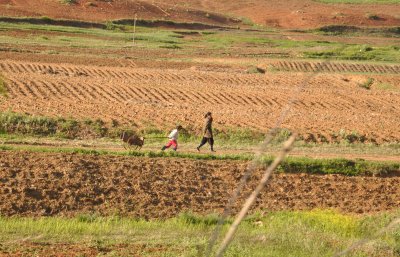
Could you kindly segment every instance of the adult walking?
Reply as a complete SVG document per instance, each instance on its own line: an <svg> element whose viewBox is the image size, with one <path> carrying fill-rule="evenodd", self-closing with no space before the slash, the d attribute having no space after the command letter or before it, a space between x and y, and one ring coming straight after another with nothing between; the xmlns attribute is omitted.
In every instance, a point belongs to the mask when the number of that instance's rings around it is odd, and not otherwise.
<svg viewBox="0 0 400 257"><path fill-rule="evenodd" d="M212 123L213 121L212 114L211 112L207 112L204 117L205 118L203 134L203 137L200 144L197 148L198 151L200 151L200 148L208 142L210 145L211 151L214 152L215 152L213 147L214 143L213 135L212 130Z"/></svg>

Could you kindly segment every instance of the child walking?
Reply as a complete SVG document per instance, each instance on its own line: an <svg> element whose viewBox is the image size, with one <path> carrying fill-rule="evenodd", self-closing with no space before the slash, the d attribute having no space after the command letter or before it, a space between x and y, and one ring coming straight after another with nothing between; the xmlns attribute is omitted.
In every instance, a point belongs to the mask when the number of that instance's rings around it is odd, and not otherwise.
<svg viewBox="0 0 400 257"><path fill-rule="evenodd" d="M164 146L163 146L161 150L163 151L168 148L172 146L173 146L173 150L176 151L178 147L178 143L177 143L179 132L182 128L182 127L183 126L179 125L174 129L172 130L168 137L169 138L169 142Z"/></svg>

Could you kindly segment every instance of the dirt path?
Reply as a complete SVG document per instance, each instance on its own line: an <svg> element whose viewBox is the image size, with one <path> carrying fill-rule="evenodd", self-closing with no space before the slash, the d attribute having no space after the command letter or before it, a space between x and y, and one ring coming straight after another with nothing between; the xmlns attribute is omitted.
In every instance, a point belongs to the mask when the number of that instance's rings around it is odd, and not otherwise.
<svg viewBox="0 0 400 257"><path fill-rule="evenodd" d="M351 160L360 159L375 161L387 161L400 162L400 155L395 151L390 152L390 149L376 149L369 152L365 152L361 149L357 151L346 149L332 148L324 149L322 145L320 149L318 146L312 148L294 148L289 154L289 156L296 157L304 157L318 159L335 159L342 158ZM122 144L110 142L90 141L81 141L77 140L71 141L58 141L42 139L36 139L32 141L9 141L5 140L0 144L7 146L15 147L17 149L35 149L52 149L56 150L63 149L83 149L100 151L121 152L128 151L120 145ZM225 145L217 145L216 146L217 151L211 154L217 155L224 155L229 154L233 155L248 154L254 154L257 149L257 146L232 147ZM211 153L207 144L199 153L196 149L197 144L189 143L180 143L178 152L183 153L209 154ZM161 147L165 142L159 142L161 143L142 146L142 151L160 151ZM275 155L279 153L280 149L278 146L271 146L265 152L266 155Z"/></svg>
<svg viewBox="0 0 400 257"><path fill-rule="evenodd" d="M199 213L209 213L222 211L230 194L235 188L247 163L240 161L207 161L167 158L132 158L128 157L18 152L0 152L0 213L7 216L17 215L28 216L63 215L73 215L84 212L94 212L102 214L111 214L116 212L125 215L147 218L159 218L170 217L187 210ZM368 213L400 208L400 177L348 177L336 175L277 174L273 176L272 180L258 200L253 210L299 210L317 208L333 208L350 213ZM244 195L247 195L254 186L260 175L259 171L251 178L250 187L245 189ZM234 205L236 210L244 198Z"/></svg>

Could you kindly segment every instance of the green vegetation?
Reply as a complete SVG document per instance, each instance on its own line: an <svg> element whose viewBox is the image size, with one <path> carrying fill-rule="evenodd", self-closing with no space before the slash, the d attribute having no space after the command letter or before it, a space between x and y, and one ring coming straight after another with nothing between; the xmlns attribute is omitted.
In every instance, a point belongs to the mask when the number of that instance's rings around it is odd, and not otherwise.
<svg viewBox="0 0 400 257"><path fill-rule="evenodd" d="M363 83L359 84L360 87L370 90L368 89L371 89L372 84L374 83L374 79L373 78L369 78Z"/></svg>
<svg viewBox="0 0 400 257"><path fill-rule="evenodd" d="M400 37L400 27L395 27L373 28L362 28L354 26L338 25L329 25L310 31L310 32L327 35L356 36L365 36L388 37Z"/></svg>
<svg viewBox="0 0 400 257"><path fill-rule="evenodd" d="M77 0L61 0L62 2L62 3L71 5L72 4L76 4L77 2Z"/></svg>
<svg viewBox="0 0 400 257"><path fill-rule="evenodd" d="M74 218L50 217L44 218L0 217L0 239L2 243L2 252L25 251L30 243L37 243L43 246L60 243L65 244L77 244L81 246L94 247L100 251L109 248L114 250L106 252L108 256L130 255L125 253L131 248L131 255L152 256L151 248L163 249L162 256L203 256L209 240L217 222L217 215L200 216L189 213L183 213L177 217L165 220L146 220L118 217L103 217L93 214L83 214ZM358 216L344 215L333 211L315 210L311 211L288 211L270 212L263 214L257 213L247 217L240 227L234 239L225 256L295 256L299 257L312 256L331 256L335 253L348 247L353 243L362 239L369 238L400 214L396 212L369 216ZM400 228L397 226L380 237L372 239L370 243L363 245L350 252L348 256L358 257L377 256L396 257L400 250ZM225 233L231 219L222 227Z"/></svg>
<svg viewBox="0 0 400 257"><path fill-rule="evenodd" d="M0 96L7 97L7 90L5 85L5 81L4 77L0 74Z"/></svg>
<svg viewBox="0 0 400 257"><path fill-rule="evenodd" d="M352 176L359 175L387 175L400 172L400 163L378 162L372 161L358 160L334 159L316 159L288 157L285 161L284 160L278 169L278 171L289 173L301 173L324 174L340 174Z"/></svg>
<svg viewBox="0 0 400 257"><path fill-rule="evenodd" d="M281 32L274 30L259 30L249 31L233 29L219 30L212 29L200 30L185 28L164 29L154 28L158 23L167 21L142 21L143 25L136 27L135 40L135 46L132 45L133 27L130 20L109 21L103 24L68 20L55 20L47 17L37 18L10 18L4 17L0 23L0 31L43 31L42 35L38 33L27 33L23 36L17 36L12 33L3 33L0 37L1 41L13 47L7 51L31 51L30 48L38 45L47 47L46 53L69 54L73 51L76 56L76 50L70 48L81 48L86 50L81 55L99 55L96 50L103 49L110 50L109 56L113 58L117 57L114 51L124 49L125 55L143 48L150 49L164 49L164 51L174 51L174 54L188 54L192 55L203 54L205 48L210 56L222 56L236 54L247 56L246 52L237 52L238 48L246 48L250 49L264 47L269 49L267 53L254 54L255 57L261 56L319 58L328 58L346 60L359 60L400 62L400 54L397 46L373 46L354 44L347 44L320 40L308 41L293 40L281 36ZM354 27L336 26L327 26L316 30L311 30L312 33L347 35L361 35L370 33L377 36L399 37L399 27L389 28L380 28L362 29ZM251 61L249 65L255 65ZM178 24L171 24L172 27Z"/></svg>
<svg viewBox="0 0 400 257"><path fill-rule="evenodd" d="M277 169L278 172L291 173L331 174L340 174L350 176L384 176L394 174L399 174L400 170L400 163L390 162L368 161L360 159L355 160L339 159L316 159L297 157L287 157ZM100 150L80 148L65 148L29 146L15 146L1 145L0 150L6 151L19 150L35 152L55 153L76 154L109 155L154 158L182 158L198 160L232 160L249 161L253 159L255 155L246 153L236 154L207 154L167 151L122 151ZM260 160L260 166L268 166L273 160L273 156L265 155Z"/></svg>
<svg viewBox="0 0 400 257"><path fill-rule="evenodd" d="M309 58L316 58L346 60L354 60L383 61L396 62L400 61L400 52L397 46L377 47L373 47L366 45L348 45L346 46L337 48L332 50L320 51L308 51L304 52L304 57Z"/></svg>
<svg viewBox="0 0 400 257"><path fill-rule="evenodd" d="M74 139L81 138L99 138L106 137L110 139L119 138L120 134L125 131L149 138L156 138L155 142L161 142L168 132L167 130L162 130L154 125L147 123L139 129L125 126L119 124L114 119L110 124L106 123L100 119L93 120L89 119L81 120L77 120L70 118L55 118L43 116L22 114L13 112L0 112L0 134L36 136L45 137L53 137ZM223 131L215 129L213 134L219 138L220 142L231 144L240 143L246 145L257 143L263 140L265 134L248 129L227 128ZM181 133L180 137L180 141L184 143L189 142L198 141L199 139L194 128L190 127L186 127ZM273 142L278 143L282 142L283 138L278 138Z"/></svg>
<svg viewBox="0 0 400 257"><path fill-rule="evenodd" d="M313 0L316 1L326 3L330 3L335 4L339 3L354 4L399 4L400 2L400 0Z"/></svg>
<svg viewBox="0 0 400 257"><path fill-rule="evenodd" d="M377 83L375 86L376 89L382 90L395 91L399 91L400 89L389 83Z"/></svg>
<svg viewBox="0 0 400 257"><path fill-rule="evenodd" d="M92 137L102 137L106 135L115 136L105 127L105 123L99 119L93 121L91 120L78 121L73 119L56 118L52 118L41 116L35 116L20 114L12 112L0 112L0 133L5 133L9 134L11 133L27 135L46 136L57 136L63 138Z"/></svg>

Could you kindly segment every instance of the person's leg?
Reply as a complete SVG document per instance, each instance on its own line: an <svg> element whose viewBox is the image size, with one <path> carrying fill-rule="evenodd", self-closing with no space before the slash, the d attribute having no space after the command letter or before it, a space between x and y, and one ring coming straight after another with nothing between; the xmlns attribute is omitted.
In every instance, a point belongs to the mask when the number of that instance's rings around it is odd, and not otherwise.
<svg viewBox="0 0 400 257"><path fill-rule="evenodd" d="M214 139L213 138L209 138L208 141L208 142L210 145L211 151L214 152L214 148L213 147L214 143Z"/></svg>
<svg viewBox="0 0 400 257"><path fill-rule="evenodd" d="M173 150L176 151L178 147L178 144L176 140L171 140L171 145L173 146Z"/></svg>
<svg viewBox="0 0 400 257"><path fill-rule="evenodd" d="M200 151L200 149L203 145L207 143L207 138L203 137L200 144L197 148L198 151Z"/></svg>
<svg viewBox="0 0 400 257"><path fill-rule="evenodd" d="M173 141L172 143L173 140L169 140L169 142L164 146L163 146L161 150L163 151L168 148L172 145L173 145Z"/></svg>

